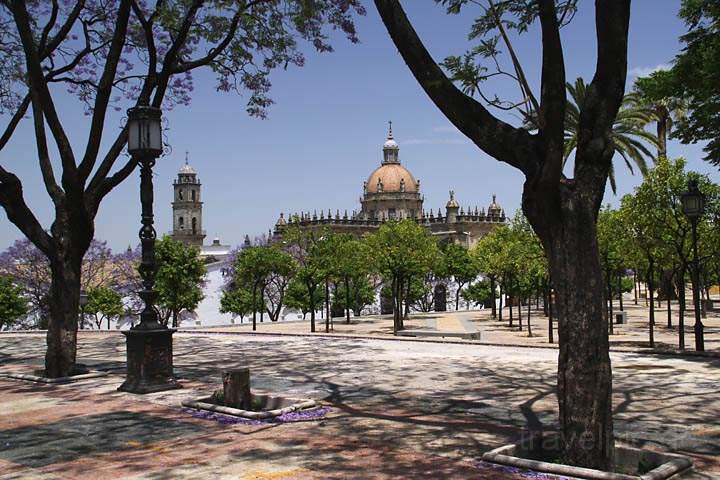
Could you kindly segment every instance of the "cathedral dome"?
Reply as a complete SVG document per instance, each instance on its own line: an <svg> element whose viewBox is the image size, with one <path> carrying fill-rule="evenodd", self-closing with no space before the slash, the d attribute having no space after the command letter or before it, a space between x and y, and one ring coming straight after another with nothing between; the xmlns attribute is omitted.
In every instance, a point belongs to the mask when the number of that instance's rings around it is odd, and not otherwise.
<svg viewBox="0 0 720 480"><path fill-rule="evenodd" d="M398 163L389 163L380 166L372 172L367 181L366 188L368 193L397 193L402 192L417 193L418 189L417 181L414 177L405 167Z"/></svg>

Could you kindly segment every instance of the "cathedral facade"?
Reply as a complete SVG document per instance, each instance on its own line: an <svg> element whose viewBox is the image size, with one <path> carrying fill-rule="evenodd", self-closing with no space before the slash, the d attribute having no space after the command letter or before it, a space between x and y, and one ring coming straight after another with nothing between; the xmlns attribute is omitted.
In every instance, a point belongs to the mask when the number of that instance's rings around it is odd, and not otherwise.
<svg viewBox="0 0 720 480"><path fill-rule="evenodd" d="M335 213L331 211L291 213L287 218L281 212L271 236L277 239L281 238L283 230L290 224L297 225L301 228L318 229L326 228L338 233L350 233L358 236L375 231L385 222L390 220L413 219L423 226L440 241L451 242L473 247L481 237L496 227L506 222L505 212L498 204L494 195L487 209L475 207L462 208L451 191L443 213L439 208L436 214L433 210L425 211L424 199L420 189L420 180L416 179L410 171L401 164L399 154L399 146L393 137L391 124L383 148L382 164L374 170L363 184L363 193L360 199L360 209L348 214L347 209L341 214L338 208Z"/></svg>

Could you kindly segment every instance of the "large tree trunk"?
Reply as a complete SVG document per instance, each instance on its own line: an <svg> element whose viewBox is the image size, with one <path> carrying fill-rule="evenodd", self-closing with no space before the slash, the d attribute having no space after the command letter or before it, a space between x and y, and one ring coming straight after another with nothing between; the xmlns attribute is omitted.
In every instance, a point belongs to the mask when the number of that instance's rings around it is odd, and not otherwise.
<svg viewBox="0 0 720 480"><path fill-rule="evenodd" d="M603 275L599 260L596 232L596 220L599 203L572 189L561 189L556 207L560 210L552 214L531 204L538 193L528 192L526 187L523 197L523 208L543 243L549 261L555 296L554 312L558 320L559 351L558 364L558 390L559 412L564 461L570 464L606 470L614 464L614 450L612 408L612 376L609 352L607 319L605 315Z"/></svg>
<svg viewBox="0 0 720 480"><path fill-rule="evenodd" d="M686 306L686 294L685 290L686 286L685 281L685 268L682 266L678 272L677 284L678 294L678 320L679 348L681 351L685 351L685 319L684 321Z"/></svg>
<svg viewBox="0 0 720 480"><path fill-rule="evenodd" d="M47 334L47 349L45 359L45 375L52 378L68 376L72 374L76 360L77 342L77 324L78 320L82 255L74 256L66 253L63 258L50 259L52 277L50 291L50 317Z"/></svg>

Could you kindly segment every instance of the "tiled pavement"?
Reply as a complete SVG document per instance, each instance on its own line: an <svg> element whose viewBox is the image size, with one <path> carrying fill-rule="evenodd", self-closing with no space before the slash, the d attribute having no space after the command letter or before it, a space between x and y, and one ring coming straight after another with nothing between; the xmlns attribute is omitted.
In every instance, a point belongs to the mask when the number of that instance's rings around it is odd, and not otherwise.
<svg viewBox="0 0 720 480"><path fill-rule="evenodd" d="M543 349L521 349L353 339L177 334L175 344L177 372L185 388L180 390L140 396L115 391L122 380L120 373L57 387L0 378L0 478L230 478L255 479L374 478L447 478L512 479L531 478L524 473L490 468L478 463L481 453L518 437L525 428L552 428L556 421L554 395L556 351ZM619 437L637 444L689 453L710 478L720 474L720 376L718 359L648 357L614 353L616 430ZM241 365L252 368L254 388L323 399L332 408L326 418L306 422L253 425L229 425L194 417L179 407L180 399L204 395L220 386L220 370ZM0 372L25 371L41 363L45 339L40 335L0 336ZM122 368L124 353L123 336L122 335L81 335L79 361L91 365Z"/></svg>

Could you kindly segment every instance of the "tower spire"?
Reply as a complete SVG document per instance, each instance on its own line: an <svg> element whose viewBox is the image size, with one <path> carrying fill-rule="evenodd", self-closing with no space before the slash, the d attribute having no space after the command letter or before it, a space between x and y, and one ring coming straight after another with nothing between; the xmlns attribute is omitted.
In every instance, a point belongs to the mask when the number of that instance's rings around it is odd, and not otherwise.
<svg viewBox="0 0 720 480"><path fill-rule="evenodd" d="M391 163L395 164L400 163L398 156L399 147L394 139L392 131L392 120L387 123L389 124L388 135L386 141L383 146L383 159L382 164L387 164Z"/></svg>
<svg viewBox="0 0 720 480"><path fill-rule="evenodd" d="M185 152L185 165L189 165L189 152L187 149Z"/></svg>

